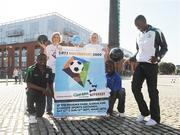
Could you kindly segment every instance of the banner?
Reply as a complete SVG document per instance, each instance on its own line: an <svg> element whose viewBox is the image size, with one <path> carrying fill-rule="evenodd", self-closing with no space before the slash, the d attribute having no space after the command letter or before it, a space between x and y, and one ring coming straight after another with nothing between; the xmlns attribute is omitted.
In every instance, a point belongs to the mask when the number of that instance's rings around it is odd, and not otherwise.
<svg viewBox="0 0 180 135"><path fill-rule="evenodd" d="M55 98L56 100L54 104L54 116L57 117L71 116L84 115L105 115L108 108L108 103L109 91L106 87L105 67L104 62L104 53L101 51L94 52L90 52L82 48L74 47L63 47L61 52L57 55L56 60L56 64L55 87Z"/></svg>

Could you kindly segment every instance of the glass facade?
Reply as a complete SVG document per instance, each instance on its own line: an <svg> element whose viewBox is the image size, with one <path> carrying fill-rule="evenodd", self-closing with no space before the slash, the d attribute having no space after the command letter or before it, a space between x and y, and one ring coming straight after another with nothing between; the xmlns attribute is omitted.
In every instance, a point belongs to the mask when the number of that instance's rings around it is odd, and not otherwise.
<svg viewBox="0 0 180 135"><path fill-rule="evenodd" d="M89 36L92 32L88 30L80 25L56 13L52 14L48 14L43 16L41 16L34 18L33 17L28 20L26 19L14 22L8 24L0 25L0 45L3 44L23 43L26 42L36 41L38 36L41 34L43 34L47 35L50 40L51 38L51 34L56 31L60 32L64 38L63 39L64 42L68 43L73 35L78 35L81 37L81 41L84 43L88 43Z"/></svg>

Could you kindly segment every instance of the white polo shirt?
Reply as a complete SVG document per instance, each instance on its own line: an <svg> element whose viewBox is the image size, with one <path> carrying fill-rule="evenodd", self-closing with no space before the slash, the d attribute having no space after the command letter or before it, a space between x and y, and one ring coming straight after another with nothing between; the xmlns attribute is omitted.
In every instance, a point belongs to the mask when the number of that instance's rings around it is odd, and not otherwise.
<svg viewBox="0 0 180 135"><path fill-rule="evenodd" d="M155 31L150 31L143 33L142 31L137 38L137 43L139 48L138 53L136 57L137 61L140 62L145 62L152 63L148 60L151 59L151 56L155 56L155 48L154 44L155 40Z"/></svg>

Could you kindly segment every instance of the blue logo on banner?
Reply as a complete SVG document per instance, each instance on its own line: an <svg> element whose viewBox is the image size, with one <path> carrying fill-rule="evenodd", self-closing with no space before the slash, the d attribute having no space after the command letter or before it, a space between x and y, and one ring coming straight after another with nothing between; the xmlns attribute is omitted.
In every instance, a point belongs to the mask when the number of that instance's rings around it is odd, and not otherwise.
<svg viewBox="0 0 180 135"><path fill-rule="evenodd" d="M81 40L79 35L73 35L73 37L71 39L72 44L75 45L79 45L80 44L80 40Z"/></svg>

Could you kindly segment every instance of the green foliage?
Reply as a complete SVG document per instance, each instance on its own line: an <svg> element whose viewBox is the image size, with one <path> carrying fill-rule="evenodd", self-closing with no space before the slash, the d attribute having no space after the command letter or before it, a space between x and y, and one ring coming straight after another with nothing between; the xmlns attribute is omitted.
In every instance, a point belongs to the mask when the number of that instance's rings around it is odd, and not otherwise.
<svg viewBox="0 0 180 135"><path fill-rule="evenodd" d="M159 65L159 73L162 74L171 75L169 74L174 74L176 69L175 65L172 63L161 62Z"/></svg>
<svg viewBox="0 0 180 135"><path fill-rule="evenodd" d="M177 75L180 75L180 69L177 68L175 72Z"/></svg>

